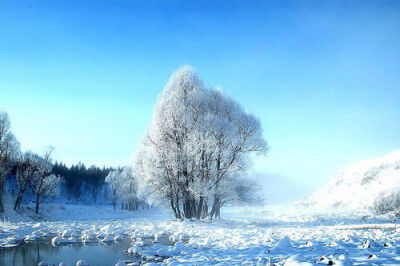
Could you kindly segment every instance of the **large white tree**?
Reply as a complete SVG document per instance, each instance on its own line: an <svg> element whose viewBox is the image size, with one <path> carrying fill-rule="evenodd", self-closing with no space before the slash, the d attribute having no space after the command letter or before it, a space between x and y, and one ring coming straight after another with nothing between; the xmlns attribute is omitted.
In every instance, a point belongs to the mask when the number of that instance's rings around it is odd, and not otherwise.
<svg viewBox="0 0 400 266"><path fill-rule="evenodd" d="M223 95L220 90L205 87L192 67L184 66L176 71L168 81L154 109L153 116L146 135L136 152L134 165L135 173L139 179L139 190L144 191L153 199L157 199L165 203L167 198L176 218L200 218L208 215L208 203L212 200L210 216L219 217L219 212L231 179L239 173L245 173L250 152L263 152L267 151L267 145L262 136L262 131L260 123L255 117L245 112L241 106L231 99Z"/></svg>

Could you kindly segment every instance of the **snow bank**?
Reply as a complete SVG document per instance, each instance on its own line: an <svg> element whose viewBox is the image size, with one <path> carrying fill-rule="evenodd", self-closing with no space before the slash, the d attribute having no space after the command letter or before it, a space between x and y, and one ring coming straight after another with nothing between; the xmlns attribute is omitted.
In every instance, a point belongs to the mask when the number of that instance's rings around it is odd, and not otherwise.
<svg viewBox="0 0 400 266"><path fill-rule="evenodd" d="M5 204L5 213L0 216L1 220L13 222L26 221L55 221L92 220L115 219L122 219L133 218L137 216L146 217L165 217L165 214L161 211L156 209L144 210L140 210L133 212L119 209L117 208L115 212L112 206L106 205L73 205L51 204L43 203L41 206L40 214L36 215L34 211L34 205L30 204L21 206L21 210L19 212L15 212L12 208L12 204Z"/></svg>
<svg viewBox="0 0 400 266"><path fill-rule="evenodd" d="M400 191L400 150L388 155L375 159L363 161L352 165L344 169L332 180L325 186L310 196L298 203L300 205L312 207L316 209L333 211L338 212L349 212L367 215L374 214L376 208L375 203L380 201L382 197L392 196L385 200L385 205L391 205L386 202L393 200L395 195L400 196L400 193L395 193ZM400 200L398 206L400 207Z"/></svg>

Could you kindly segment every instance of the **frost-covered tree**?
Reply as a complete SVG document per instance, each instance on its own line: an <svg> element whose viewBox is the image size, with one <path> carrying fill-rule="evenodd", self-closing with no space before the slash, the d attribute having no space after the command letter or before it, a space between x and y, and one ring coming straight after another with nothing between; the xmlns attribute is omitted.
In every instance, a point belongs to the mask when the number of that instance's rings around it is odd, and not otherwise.
<svg viewBox="0 0 400 266"><path fill-rule="evenodd" d="M35 192L34 190L36 197L35 205L36 203L35 210L36 214L40 213L39 212L39 208L40 204L44 201L50 196L55 195L59 186L62 182L63 178L54 174L49 174L40 179L40 184L35 187Z"/></svg>
<svg viewBox="0 0 400 266"><path fill-rule="evenodd" d="M106 176L105 181L109 186L111 190L111 197L114 210L115 211L118 198L120 192L123 184L123 179L121 173L123 172L120 170L113 170Z"/></svg>
<svg viewBox="0 0 400 266"><path fill-rule="evenodd" d="M136 152L134 165L135 173L139 179L139 190L153 200L157 200L161 203L165 203L167 199L176 217L195 218L210 216L219 217L219 210L223 204L222 200L235 176L246 171L250 153L267 151L267 145L262 136L262 131L260 123L255 117L245 112L242 107L230 98L223 95L220 90L204 87L203 83L192 68L188 66L184 66L175 72L168 81L154 109L153 116L146 135ZM208 207L211 203L212 209L208 215Z"/></svg>
<svg viewBox="0 0 400 266"><path fill-rule="evenodd" d="M35 211L38 215L39 211L40 204L50 196L55 194L60 183L61 183L62 179L61 177L56 175L52 173L53 166L51 160L51 155L54 148L50 146L45 152L42 157L37 158L36 165L36 171L33 175L31 182L32 187L35 194Z"/></svg>
<svg viewBox="0 0 400 266"><path fill-rule="evenodd" d="M16 178L18 189L18 193L15 202L14 206L14 210L18 210L22 201L24 194L32 180L38 175L40 156L31 152L25 152L21 157L17 165Z"/></svg>
<svg viewBox="0 0 400 266"><path fill-rule="evenodd" d="M137 210L140 203L137 193L138 189L137 181L134 175L132 168L128 166L126 166L121 169L114 170L109 173L105 179L105 182L109 185L111 194L112 203L114 207L114 212L116 205L117 201L121 202L123 208L132 211Z"/></svg>
<svg viewBox="0 0 400 266"><path fill-rule="evenodd" d="M132 168L128 166L127 166L122 169L121 174L122 184L119 191L118 192L118 197L122 204L125 209L132 211L137 210L139 206L140 202L140 201L137 194L137 181L135 176L134 175Z"/></svg>
<svg viewBox="0 0 400 266"><path fill-rule="evenodd" d="M19 155L20 151L19 144L15 137L12 133L10 129L10 122L7 113L0 112L0 212L4 212L3 201L3 196L5 180L6 177L15 163Z"/></svg>
<svg viewBox="0 0 400 266"><path fill-rule="evenodd" d="M259 196L260 186L256 181L242 176L239 175L231 177L229 180L224 180L221 185L224 189L220 191L219 195L220 197L220 203L221 207L227 204L234 204L249 205L262 204L262 199L260 195ZM219 217L220 213L219 214L219 209L215 209L215 217Z"/></svg>
<svg viewBox="0 0 400 266"><path fill-rule="evenodd" d="M220 209L222 205L222 195L226 195L229 190L230 184L236 183L237 175L244 175L247 169L249 161L249 154L263 152L267 151L267 145L262 136L262 132L260 122L253 116L245 112L242 107L231 99L223 95L219 90L210 89L204 91L204 120L200 128L199 132L202 145L202 151L201 164L205 163L205 167L199 167L201 174L206 176L205 180L208 184L203 186L203 190L212 192L213 202L210 217L219 217ZM251 181L247 185L251 187ZM202 202L200 197L199 203ZM199 206L199 212L201 207Z"/></svg>
<svg viewBox="0 0 400 266"><path fill-rule="evenodd" d="M140 155L137 164L139 174L150 193L155 194L161 193L164 197L168 199L177 218L181 217L180 205L182 201L184 215L188 218L192 217L193 208L193 196L190 192L189 187L196 171L197 150L192 146L195 144L192 140L200 114L196 111L199 109L198 92L203 88L203 84L197 76L193 69L189 67L184 67L174 73L168 82L154 110L152 121L149 127L148 133L142 144L143 150L139 151Z"/></svg>

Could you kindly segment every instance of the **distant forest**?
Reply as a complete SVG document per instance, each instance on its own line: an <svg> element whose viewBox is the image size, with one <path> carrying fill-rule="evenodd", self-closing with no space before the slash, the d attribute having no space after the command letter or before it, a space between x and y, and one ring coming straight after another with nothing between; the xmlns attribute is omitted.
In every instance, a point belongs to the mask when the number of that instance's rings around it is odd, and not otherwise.
<svg viewBox="0 0 400 266"><path fill-rule="evenodd" d="M68 167L62 162L56 162L53 166L52 172L57 175L62 176L64 181L62 192L67 200L74 203L97 203L107 198L107 193L105 183L105 178L110 172L116 168L106 167L101 168L93 165L89 167L82 163L74 164Z"/></svg>
<svg viewBox="0 0 400 266"><path fill-rule="evenodd" d="M105 167L101 168L93 165L88 167L83 163L74 164L68 167L62 162L55 162L52 169L53 174L61 176L63 181L58 189L58 193L48 199L51 202L60 202L60 201L72 204L109 204L111 200L109 194L110 193L109 186L105 183L105 179L109 172L120 168ZM8 190L13 194L17 194L17 186L15 181L16 167L11 172L7 184ZM33 192L28 189L25 198L25 202L33 200Z"/></svg>

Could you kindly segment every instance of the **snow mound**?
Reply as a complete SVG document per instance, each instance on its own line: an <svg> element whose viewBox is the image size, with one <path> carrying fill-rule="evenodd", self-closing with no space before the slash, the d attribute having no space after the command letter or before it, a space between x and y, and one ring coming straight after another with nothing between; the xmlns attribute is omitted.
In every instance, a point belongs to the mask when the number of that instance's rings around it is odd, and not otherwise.
<svg viewBox="0 0 400 266"><path fill-rule="evenodd" d="M303 255L299 254L297 254L290 257L285 261L284 266L311 266L312 264L307 262Z"/></svg>
<svg viewBox="0 0 400 266"><path fill-rule="evenodd" d="M280 239L270 251L272 253L287 252L291 251L293 248L293 246L289 237L287 236L285 236L281 239Z"/></svg>
<svg viewBox="0 0 400 266"><path fill-rule="evenodd" d="M400 201L396 199L396 195L400 195L400 150L382 157L356 163L344 169L326 185L316 192L303 200L296 204L303 206L313 207L317 209L326 209L347 212L355 212L368 214L379 213L384 213L395 209L397 201L400 208ZM384 202L386 208L382 208L380 202Z"/></svg>

